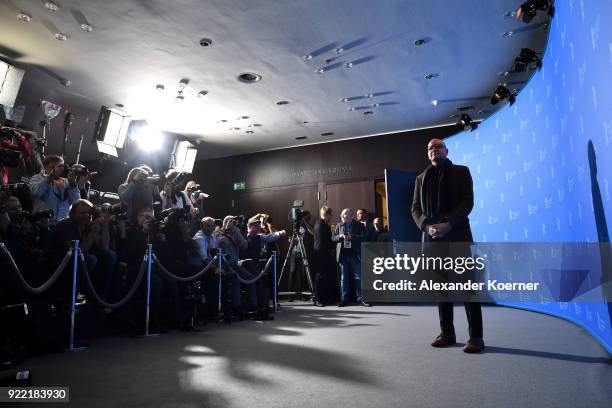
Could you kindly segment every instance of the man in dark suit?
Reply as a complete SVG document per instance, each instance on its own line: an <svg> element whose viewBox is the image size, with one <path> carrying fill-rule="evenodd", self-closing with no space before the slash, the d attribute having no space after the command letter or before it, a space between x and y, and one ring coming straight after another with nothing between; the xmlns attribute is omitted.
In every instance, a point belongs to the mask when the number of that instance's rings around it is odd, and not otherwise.
<svg viewBox="0 0 612 408"><path fill-rule="evenodd" d="M336 255L340 270L341 301L338 307L343 307L348 304L349 294L350 277L352 276L358 305L369 307L370 305L363 300L361 282L361 243L365 237L366 231L362 223L353 219L351 208L345 208L341 214L341 221L336 227L332 240L337 243L336 250Z"/></svg>
<svg viewBox="0 0 612 408"><path fill-rule="evenodd" d="M334 287L334 280L336 272L335 250L332 238L332 232L329 224L332 216L332 209L326 205L320 208L320 217L314 226L314 239L313 262L315 274L314 283L314 295L313 302L315 306L322 307L333 302L332 288Z"/></svg>
<svg viewBox="0 0 612 408"><path fill-rule="evenodd" d="M433 243L437 251L436 255L450 255L444 254L447 243L465 243L460 251L466 256L471 256L469 245L473 242L468 216L473 207L473 191L472 180L468 167L455 165L447 158L448 150L441 139L432 139L428 144L428 157L431 163L416 179L412 207L412 216L417 226L423 233L423 244ZM465 308L468 321L470 338L462 350L468 353L478 353L484 349L481 303L471 302L465 302ZM441 302L438 307L441 329L441 333L432 343L432 347L442 347L454 344L456 340L453 322L453 302ZM455 250L452 255L457 255Z"/></svg>

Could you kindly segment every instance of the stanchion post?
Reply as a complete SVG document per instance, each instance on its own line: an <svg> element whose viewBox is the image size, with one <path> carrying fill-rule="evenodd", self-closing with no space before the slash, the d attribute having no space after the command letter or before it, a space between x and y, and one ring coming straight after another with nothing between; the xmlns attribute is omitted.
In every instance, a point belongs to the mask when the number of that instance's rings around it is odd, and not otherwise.
<svg viewBox="0 0 612 408"><path fill-rule="evenodd" d="M150 289L152 266L152 261L153 255L152 244L147 244L146 256L147 268L146 293L146 300L145 329L143 337L149 337L158 336L158 333L149 333L150 311Z"/></svg>
<svg viewBox="0 0 612 408"><path fill-rule="evenodd" d="M222 279L221 275L222 261L222 252L220 248L217 248L217 259L219 272L218 275L218 314L219 318L221 316L222 308Z"/></svg>
<svg viewBox="0 0 612 408"><path fill-rule="evenodd" d="M276 312L278 309L277 288L277 253L276 251L272 251L273 263L273 301L274 311Z"/></svg>
<svg viewBox="0 0 612 408"><path fill-rule="evenodd" d="M72 241L73 261L73 274L72 285L71 308L70 326L69 339L69 345L67 351L71 352L76 351L80 351L86 349L86 347L75 347L74 343L75 329L76 307L77 281L78 264L79 250L79 240Z"/></svg>

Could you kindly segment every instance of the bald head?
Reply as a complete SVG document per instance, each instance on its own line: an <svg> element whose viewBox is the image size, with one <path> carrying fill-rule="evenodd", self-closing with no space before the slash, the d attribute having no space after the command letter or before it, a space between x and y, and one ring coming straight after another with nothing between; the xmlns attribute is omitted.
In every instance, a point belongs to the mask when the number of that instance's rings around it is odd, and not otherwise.
<svg viewBox="0 0 612 408"><path fill-rule="evenodd" d="M444 141L440 139L433 139L429 141L427 148L428 152L428 157L432 164L432 165L436 166L444 162L448 155L448 150L445 145Z"/></svg>

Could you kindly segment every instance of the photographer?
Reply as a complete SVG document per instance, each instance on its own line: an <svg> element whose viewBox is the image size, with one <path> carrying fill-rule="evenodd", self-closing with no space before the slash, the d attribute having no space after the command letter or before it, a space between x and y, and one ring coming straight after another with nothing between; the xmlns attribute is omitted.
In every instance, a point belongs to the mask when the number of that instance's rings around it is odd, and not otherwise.
<svg viewBox="0 0 612 408"><path fill-rule="evenodd" d="M194 246L194 251L191 253L189 262L192 273L196 273L209 264L216 254L216 249L217 245L213 233L215 226L214 219L210 217L204 217L200 224L200 230L193 236ZM204 288L205 297L207 300L206 304L208 317L214 317L217 311L218 294L216 282L218 278L217 274L223 272L218 269L216 264L211 265L211 272L203 276L202 281Z"/></svg>
<svg viewBox="0 0 612 408"><path fill-rule="evenodd" d="M79 248L84 252L86 265L96 290L102 298L108 299L110 295L112 280L118 257L116 253L110 249L110 241L109 226L110 214L105 211L96 211L92 203L83 199L79 199L70 207L69 217L58 222L53 230L52 237L53 248L51 252L57 260L62 257L71 246L72 241L79 240ZM104 312L110 311L104 308Z"/></svg>
<svg viewBox="0 0 612 408"><path fill-rule="evenodd" d="M286 231L282 230L277 232L266 234L261 233L261 219L253 216L247 223L248 232L246 238L248 246L241 252L241 259L251 259L243 263L243 267L247 270L254 276L260 275L260 265L259 261L262 250L267 244L274 242L286 235ZM258 308L257 313L259 318L267 320L269 311L268 307L270 296L270 281L271 273L268 277L264 277L257 281Z"/></svg>
<svg viewBox="0 0 612 408"><path fill-rule="evenodd" d="M121 202L125 203L127 207L127 216L129 224L133 225L137 223L137 213L143 209L152 209L154 202L159 195L157 185L160 179L152 174L152 169L145 165L141 165L130 170L125 182L118 187L118 192Z"/></svg>
<svg viewBox="0 0 612 408"><path fill-rule="evenodd" d="M49 155L43 161L43 172L33 176L28 183L32 194L35 198L33 210L36 212L48 209L52 210L54 214L50 221L50 225L55 225L59 221L67 217L70 205L80 198L80 189L84 189L86 183L88 179L88 175L77 175L76 171L71 169L66 172L63 158L55 155Z"/></svg>
<svg viewBox="0 0 612 408"><path fill-rule="evenodd" d="M163 191L160 192L160 196L162 201L162 210L173 208L181 208L189 211L192 216L197 215L197 209L193 206L188 194L186 191L181 191L179 186L182 182L184 178L183 174L175 172L171 172L166 176L166 180Z"/></svg>
<svg viewBox="0 0 612 408"><path fill-rule="evenodd" d="M168 239L161 230L160 222L155 220L154 211L150 208L141 208L136 215L136 223L124 229L124 223L120 223L121 229L118 248L121 261L127 263L128 275L128 288L132 285L142 263L148 244L152 244L155 252L166 265L165 255ZM167 293L167 297L172 304L168 318L173 323L178 323L180 316L180 307L177 282L157 273L152 273L150 284L150 308L151 318L150 327L152 331L164 331L164 327L161 323L162 317L162 311L161 306L164 293ZM141 310L146 292L146 279L143 279L140 285L138 294L132 303L132 314L136 315L137 320L142 317ZM139 323L138 328L142 327Z"/></svg>
<svg viewBox="0 0 612 408"><path fill-rule="evenodd" d="M6 127L4 126L0 128L0 148L3 149L13 150L21 152L21 159L25 159L31 156L31 147L28 138L19 132L18 130L11 127ZM5 163L0 163L1 168L0 171L2 180L2 184L7 184L9 179L9 172L8 168L13 166L6 166Z"/></svg>
<svg viewBox="0 0 612 408"><path fill-rule="evenodd" d="M190 230L192 234L196 234L199 229L201 220L204 218L205 214L203 207L203 204L208 195L201 191L201 187L196 181L192 180L186 183L186 186L182 193L186 193L190 200L191 204L195 211L192 214L190 221Z"/></svg>
<svg viewBox="0 0 612 408"><path fill-rule="evenodd" d="M218 247L221 248L227 259L226 265L240 275L240 277L246 280L255 278L250 272L238 265L240 251L246 249L248 245L239 228L237 222L237 217L227 215L224 219L222 228L215 231L213 235ZM240 284L235 275L231 280L231 298L232 307L236 312L241 313L240 290ZM255 283L244 285L247 292L248 302L247 308L254 311L257 306L257 296Z"/></svg>

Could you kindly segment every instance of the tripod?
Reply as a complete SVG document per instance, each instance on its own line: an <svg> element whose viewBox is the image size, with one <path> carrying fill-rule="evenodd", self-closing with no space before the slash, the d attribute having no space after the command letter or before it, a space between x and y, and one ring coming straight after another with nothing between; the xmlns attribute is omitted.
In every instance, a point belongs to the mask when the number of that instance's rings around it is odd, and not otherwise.
<svg viewBox="0 0 612 408"><path fill-rule="evenodd" d="M280 275L277 282L277 286L279 286L286 268L288 259L291 256L295 246L297 245L301 254L302 262L310 290L314 295L314 288L312 279L311 274L309 262L307 257L305 248L302 236L300 236L299 231L299 225L294 225L292 236L291 236L289 248L286 256L284 260Z"/></svg>

